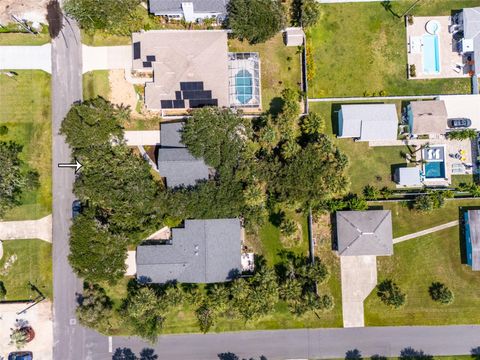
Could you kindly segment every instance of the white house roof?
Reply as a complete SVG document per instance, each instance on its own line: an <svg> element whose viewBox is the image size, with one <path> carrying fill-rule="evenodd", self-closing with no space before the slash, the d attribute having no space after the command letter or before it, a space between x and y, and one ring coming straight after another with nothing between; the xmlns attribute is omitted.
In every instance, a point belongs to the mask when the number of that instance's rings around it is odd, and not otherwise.
<svg viewBox="0 0 480 360"><path fill-rule="evenodd" d="M447 113L448 118L469 118L472 122L472 128L480 129L480 95L473 94L469 95L448 95L440 96L439 99L444 101Z"/></svg>
<svg viewBox="0 0 480 360"><path fill-rule="evenodd" d="M396 108L394 104L355 104L353 105L342 105L339 117L339 137L350 137L357 138L362 141L381 140L397 140L398 118Z"/></svg>
<svg viewBox="0 0 480 360"><path fill-rule="evenodd" d="M422 184L420 174L420 169L416 167L402 167L397 169L396 180L398 184L403 186L412 187L422 186Z"/></svg>
<svg viewBox="0 0 480 360"><path fill-rule="evenodd" d="M298 27L290 27L285 29L285 42L287 46L301 46L303 43L304 37L305 35L302 29Z"/></svg>

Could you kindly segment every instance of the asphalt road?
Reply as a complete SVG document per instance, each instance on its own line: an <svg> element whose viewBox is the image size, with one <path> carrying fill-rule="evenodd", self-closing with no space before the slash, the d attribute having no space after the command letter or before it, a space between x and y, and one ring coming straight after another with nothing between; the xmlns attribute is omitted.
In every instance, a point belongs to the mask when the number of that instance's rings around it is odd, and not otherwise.
<svg viewBox="0 0 480 360"><path fill-rule="evenodd" d="M69 252L68 237L72 211L71 206L74 199L72 192L74 177L73 169L58 168L57 164L61 162L67 162L71 160L71 154L68 146L59 132L61 122L74 102L82 99L82 63L80 33L79 28L73 20L64 19L64 27L60 35L52 41L52 108L53 152L53 256L54 306L53 310L54 342L54 359L70 360L89 359L98 359L96 352L108 351L108 339L78 325L75 320L76 294L81 292L82 284L72 271L69 265L67 257Z"/></svg>

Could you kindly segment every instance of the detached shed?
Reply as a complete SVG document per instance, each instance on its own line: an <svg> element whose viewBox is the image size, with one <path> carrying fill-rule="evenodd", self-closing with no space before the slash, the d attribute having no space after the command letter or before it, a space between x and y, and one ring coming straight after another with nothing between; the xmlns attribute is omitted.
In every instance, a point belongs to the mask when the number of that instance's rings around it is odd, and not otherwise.
<svg viewBox="0 0 480 360"><path fill-rule="evenodd" d="M304 37L305 35L302 29L298 27L290 27L285 29L284 36L285 45L288 46L299 46L303 45Z"/></svg>

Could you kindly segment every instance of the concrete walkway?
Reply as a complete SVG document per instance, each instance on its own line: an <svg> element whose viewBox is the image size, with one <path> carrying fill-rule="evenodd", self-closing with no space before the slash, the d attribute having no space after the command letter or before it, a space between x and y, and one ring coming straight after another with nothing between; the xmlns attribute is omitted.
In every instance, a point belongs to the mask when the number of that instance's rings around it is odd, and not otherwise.
<svg viewBox="0 0 480 360"><path fill-rule="evenodd" d="M376 256L340 256L341 272L342 300L343 325L345 328L356 327L364 327L364 311L363 302L375 287L377 284L377 275Z"/></svg>
<svg viewBox="0 0 480 360"><path fill-rule="evenodd" d="M31 69L36 69L45 71L51 74L51 45L49 44L38 46L0 46L0 69L20 70Z"/></svg>
<svg viewBox="0 0 480 360"><path fill-rule="evenodd" d="M154 146L160 144L160 130L141 130L137 131L124 131L124 137L126 142L128 146Z"/></svg>
<svg viewBox="0 0 480 360"><path fill-rule="evenodd" d="M52 243L52 215L49 215L39 220L18 221L0 222L0 240L9 240L32 239L40 239Z"/></svg>
<svg viewBox="0 0 480 360"><path fill-rule="evenodd" d="M394 244L416 238L432 233L439 231L459 225L459 221L455 220L444 224L427 229L400 237L393 239Z"/></svg>
<svg viewBox="0 0 480 360"><path fill-rule="evenodd" d="M95 70L113 70L130 68L132 63L132 48L130 45L122 46L99 46L94 47L82 45L82 72L84 73Z"/></svg>

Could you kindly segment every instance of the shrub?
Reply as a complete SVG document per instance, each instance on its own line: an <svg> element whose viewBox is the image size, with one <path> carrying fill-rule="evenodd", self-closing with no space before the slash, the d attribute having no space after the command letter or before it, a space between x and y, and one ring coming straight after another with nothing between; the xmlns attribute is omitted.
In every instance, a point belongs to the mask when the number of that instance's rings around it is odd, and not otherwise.
<svg viewBox="0 0 480 360"><path fill-rule="evenodd" d="M280 230L283 235L288 236L292 236L296 233L297 229L297 225L295 221L291 219L285 219L281 222L280 226Z"/></svg>
<svg viewBox="0 0 480 360"><path fill-rule="evenodd" d="M306 54L307 75L307 79L308 81L312 81L315 77L316 73L316 64L314 58L314 53L313 48L311 44L311 41L307 41Z"/></svg>
<svg viewBox="0 0 480 360"><path fill-rule="evenodd" d="M409 71L410 77L416 77L416 66L414 64L410 64L412 65L409 65Z"/></svg>
<svg viewBox="0 0 480 360"><path fill-rule="evenodd" d="M477 137L477 131L473 129L463 129L461 130L457 130L449 132L448 132L447 136L449 139L456 140L476 139Z"/></svg>
<svg viewBox="0 0 480 360"><path fill-rule="evenodd" d="M420 211L427 212L443 207L445 202L445 198L450 195L447 192L435 191L424 194L420 195L416 197L413 205L414 209Z"/></svg>
<svg viewBox="0 0 480 360"><path fill-rule="evenodd" d="M363 190L363 194L367 200L375 200L379 198L380 192L376 187L369 185L367 185Z"/></svg>
<svg viewBox="0 0 480 360"><path fill-rule="evenodd" d="M413 25L414 21L413 15L407 15L407 21L409 25Z"/></svg>
<svg viewBox="0 0 480 360"><path fill-rule="evenodd" d="M8 134L9 129L8 128L7 126L3 125L1 126L0 127L0 136L2 136Z"/></svg>
<svg viewBox="0 0 480 360"><path fill-rule="evenodd" d="M380 195L384 197L385 199L389 199L394 193L395 192L391 189L387 187L382 187L384 188L380 189Z"/></svg>
<svg viewBox="0 0 480 360"><path fill-rule="evenodd" d="M368 205L365 199L357 196L356 194L350 194L345 198L346 202L346 207L351 210L355 210L360 211L366 210L368 207Z"/></svg>
<svg viewBox="0 0 480 360"><path fill-rule="evenodd" d="M433 300L442 304L443 304L447 305L452 303L454 299L454 296L451 290L446 287L443 283L437 282L433 282L429 288L429 293L432 299Z"/></svg>
<svg viewBox="0 0 480 360"><path fill-rule="evenodd" d="M406 302L406 296L401 290L396 283L389 279L388 279L381 282L377 287L377 294L381 301L385 304L392 307L397 308L401 307Z"/></svg>

